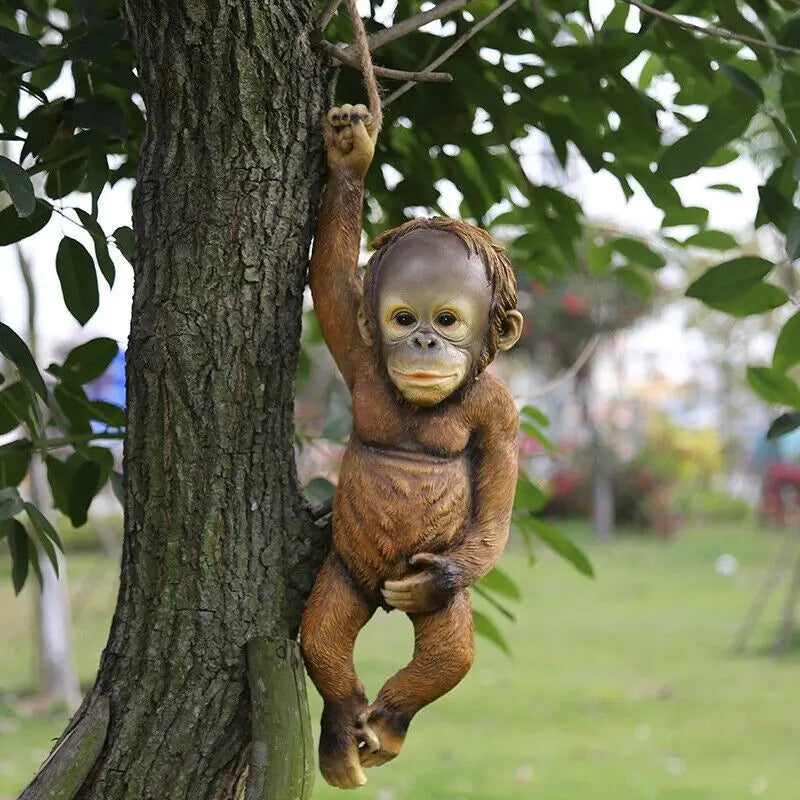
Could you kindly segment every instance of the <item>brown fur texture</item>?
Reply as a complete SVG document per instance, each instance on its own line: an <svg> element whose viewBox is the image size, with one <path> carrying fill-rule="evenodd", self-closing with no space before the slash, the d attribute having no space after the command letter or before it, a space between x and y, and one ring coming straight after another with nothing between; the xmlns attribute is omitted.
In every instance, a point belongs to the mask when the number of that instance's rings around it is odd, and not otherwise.
<svg viewBox="0 0 800 800"><path fill-rule="evenodd" d="M348 443L333 504L333 548L315 583L302 618L301 643L308 672L324 701L319 763L324 776L332 785L350 789L365 782L362 768L380 765L398 754L412 718L420 709L453 688L468 671L475 656L468 586L485 575L498 560L507 540L517 475L517 411L508 390L495 378L481 370L494 357L504 315L516 306L516 284L508 257L486 232L458 220L415 220L378 238L366 285L365 312L372 313L374 285L381 258L404 233L426 227L458 236L468 252L480 254L492 292L491 323L479 371L461 390L437 405L422 408L400 401L372 345L361 335L355 314L363 299L358 263L365 165L356 150L374 146L375 131L362 124L358 108L342 107L353 125L346 133L341 125L328 130L329 176L314 243L309 278L315 309L325 339L353 398L353 432ZM416 632L412 661L386 683L370 706L353 665L353 649L358 633L379 606L405 608Z"/></svg>

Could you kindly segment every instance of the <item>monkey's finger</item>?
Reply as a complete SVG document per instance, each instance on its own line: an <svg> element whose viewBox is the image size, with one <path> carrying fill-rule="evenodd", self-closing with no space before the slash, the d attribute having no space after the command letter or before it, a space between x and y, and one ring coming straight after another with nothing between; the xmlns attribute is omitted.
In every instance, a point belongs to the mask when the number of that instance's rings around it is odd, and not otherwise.
<svg viewBox="0 0 800 800"><path fill-rule="evenodd" d="M414 555L409 559L409 564L412 566L427 566L432 567L437 566L442 562L442 557L431 553L422 552Z"/></svg>
<svg viewBox="0 0 800 800"><path fill-rule="evenodd" d="M372 152L373 145L372 140L362 120L358 119L351 123L351 128L354 146L356 146L363 151Z"/></svg>
<svg viewBox="0 0 800 800"><path fill-rule="evenodd" d="M327 120L333 127L342 127L349 124L349 119L343 119L341 107L333 107L328 111Z"/></svg>
<svg viewBox="0 0 800 800"><path fill-rule="evenodd" d="M406 613L418 613L427 610L427 604L423 598L409 595L395 595L384 593L384 600L391 606Z"/></svg>
<svg viewBox="0 0 800 800"><path fill-rule="evenodd" d="M421 586L430 582L430 576L424 572L410 577L397 580L384 581L383 589L395 592L403 592L414 591Z"/></svg>
<svg viewBox="0 0 800 800"><path fill-rule="evenodd" d="M363 104L358 104L354 106L350 116L351 122L355 122L361 120L368 129L372 120L372 116L368 108Z"/></svg>
<svg viewBox="0 0 800 800"><path fill-rule="evenodd" d="M369 726L365 725L360 729L360 735L364 742L366 749L370 752L374 752L380 749L380 740L374 732Z"/></svg>
<svg viewBox="0 0 800 800"><path fill-rule="evenodd" d="M340 107L341 118L347 123L351 121L353 113L354 108L352 104L346 103Z"/></svg>

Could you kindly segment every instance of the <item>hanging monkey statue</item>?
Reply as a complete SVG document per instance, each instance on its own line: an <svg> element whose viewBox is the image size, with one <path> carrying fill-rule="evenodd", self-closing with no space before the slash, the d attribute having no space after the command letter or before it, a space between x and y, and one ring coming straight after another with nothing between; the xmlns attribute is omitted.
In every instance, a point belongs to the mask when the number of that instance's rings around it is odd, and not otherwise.
<svg viewBox="0 0 800 800"><path fill-rule="evenodd" d="M505 385L484 371L499 350L509 350L521 336L522 316L516 308L516 281L506 253L485 231L459 220L438 217L412 220L378 237L362 283L358 266L365 175L372 159L379 124L364 105L331 109L325 124L328 178L313 245L309 281L322 334L352 395L353 425L333 502L333 548L316 578L301 621L301 645L307 670L324 701L319 748L320 769L328 784L351 789L366 783L363 768L381 765L399 754L411 720L418 711L456 686L473 664L474 652L469 586L487 574L502 553L507 540L517 476L517 410ZM354 669L353 652L356 636L378 607L403 610L413 623L415 639L412 661L387 682L370 705Z"/></svg>

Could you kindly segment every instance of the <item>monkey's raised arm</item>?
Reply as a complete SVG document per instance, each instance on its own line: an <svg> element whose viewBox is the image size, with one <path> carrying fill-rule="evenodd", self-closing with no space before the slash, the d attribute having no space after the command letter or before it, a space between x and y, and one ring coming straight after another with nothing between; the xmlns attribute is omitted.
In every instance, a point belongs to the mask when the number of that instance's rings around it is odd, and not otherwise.
<svg viewBox="0 0 800 800"><path fill-rule="evenodd" d="M328 162L328 178L318 218L309 271L309 280L315 311L324 338L347 384L351 386L356 364L366 356L367 346L359 333L357 311L361 303L362 289L358 265L364 194L364 177L371 161L377 132L370 129L371 119L365 106L343 106L329 112L325 133Z"/></svg>

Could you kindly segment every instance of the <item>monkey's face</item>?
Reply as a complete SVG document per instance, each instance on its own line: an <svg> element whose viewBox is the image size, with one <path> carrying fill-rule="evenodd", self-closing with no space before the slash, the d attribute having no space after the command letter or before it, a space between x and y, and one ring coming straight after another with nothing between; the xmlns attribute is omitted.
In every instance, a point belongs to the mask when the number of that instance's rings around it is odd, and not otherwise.
<svg viewBox="0 0 800 800"><path fill-rule="evenodd" d="M484 265L478 256L469 254L461 241L452 235L438 231L425 230L410 234L395 245L386 255L381 265L375 313L381 339L380 344L389 378L407 401L419 406L433 406L444 400L472 376L487 339L492 293Z"/></svg>

